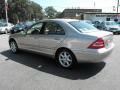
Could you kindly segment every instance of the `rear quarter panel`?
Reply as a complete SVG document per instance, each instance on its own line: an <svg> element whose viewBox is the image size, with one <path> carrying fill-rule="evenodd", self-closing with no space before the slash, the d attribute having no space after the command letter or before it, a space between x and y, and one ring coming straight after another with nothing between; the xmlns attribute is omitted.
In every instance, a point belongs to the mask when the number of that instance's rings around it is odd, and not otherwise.
<svg viewBox="0 0 120 90"><path fill-rule="evenodd" d="M78 50L85 51L89 46L89 45L97 39L97 37L87 35L83 34L77 34L75 35L69 35L62 43L64 44L61 44L63 48L64 47L69 48L71 50Z"/></svg>

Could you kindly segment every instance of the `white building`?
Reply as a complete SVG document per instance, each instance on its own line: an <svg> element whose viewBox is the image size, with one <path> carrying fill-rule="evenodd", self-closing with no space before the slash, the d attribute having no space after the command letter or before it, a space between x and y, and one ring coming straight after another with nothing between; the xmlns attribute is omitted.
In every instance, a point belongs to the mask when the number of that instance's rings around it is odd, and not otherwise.
<svg viewBox="0 0 120 90"><path fill-rule="evenodd" d="M119 20L120 22L120 13L104 13L103 14L102 9L65 9L62 14L62 18L68 18L77 19L84 20L99 21L114 20Z"/></svg>
<svg viewBox="0 0 120 90"><path fill-rule="evenodd" d="M102 21L111 20L109 21L114 20L119 20L120 22L120 13L84 13L83 16L84 20L98 21Z"/></svg>

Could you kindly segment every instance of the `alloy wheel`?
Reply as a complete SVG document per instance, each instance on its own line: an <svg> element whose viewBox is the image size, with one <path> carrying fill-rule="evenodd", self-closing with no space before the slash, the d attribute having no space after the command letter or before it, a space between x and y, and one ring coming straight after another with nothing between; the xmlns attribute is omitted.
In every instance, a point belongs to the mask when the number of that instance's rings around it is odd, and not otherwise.
<svg viewBox="0 0 120 90"><path fill-rule="evenodd" d="M63 52L59 53L59 58L58 56L59 62L61 65L62 66L66 68L71 66L73 62L73 60L72 56L69 52L65 51L61 51Z"/></svg>
<svg viewBox="0 0 120 90"><path fill-rule="evenodd" d="M10 43L10 47L12 52L15 53L17 52L17 46L15 41L11 41Z"/></svg>

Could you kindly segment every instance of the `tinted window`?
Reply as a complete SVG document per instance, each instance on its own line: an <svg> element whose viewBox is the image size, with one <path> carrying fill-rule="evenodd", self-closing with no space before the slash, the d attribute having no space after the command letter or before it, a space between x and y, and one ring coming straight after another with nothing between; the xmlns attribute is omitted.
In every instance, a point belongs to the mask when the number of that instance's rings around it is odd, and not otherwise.
<svg viewBox="0 0 120 90"><path fill-rule="evenodd" d="M51 22L47 22L49 23L46 23L44 30L44 33L50 35L64 35L65 33L63 29L59 24Z"/></svg>
<svg viewBox="0 0 120 90"><path fill-rule="evenodd" d="M75 28L81 32L83 32L96 31L97 30L94 26L89 24L82 21L73 21L68 23L70 24Z"/></svg>
<svg viewBox="0 0 120 90"><path fill-rule="evenodd" d="M43 25L43 23L39 23L35 25L33 27L27 31L27 34L40 34L41 29Z"/></svg>
<svg viewBox="0 0 120 90"><path fill-rule="evenodd" d="M91 24L93 23L89 20L84 20L85 23Z"/></svg>

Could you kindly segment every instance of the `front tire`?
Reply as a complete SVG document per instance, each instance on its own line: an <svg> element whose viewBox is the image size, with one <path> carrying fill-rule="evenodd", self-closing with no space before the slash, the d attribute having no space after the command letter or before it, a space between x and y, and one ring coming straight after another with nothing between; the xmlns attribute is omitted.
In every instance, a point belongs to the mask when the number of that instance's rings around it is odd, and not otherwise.
<svg viewBox="0 0 120 90"><path fill-rule="evenodd" d="M57 53L56 57L58 64L64 68L69 69L73 68L73 65L74 67L76 63L77 64L76 58L75 57L73 53L69 50L65 49L66 50L61 50Z"/></svg>
<svg viewBox="0 0 120 90"><path fill-rule="evenodd" d="M13 40L12 39L9 43L11 51L13 51L11 52L15 54L18 53L18 48L17 43Z"/></svg>

